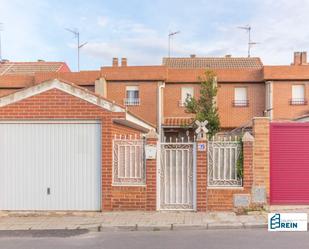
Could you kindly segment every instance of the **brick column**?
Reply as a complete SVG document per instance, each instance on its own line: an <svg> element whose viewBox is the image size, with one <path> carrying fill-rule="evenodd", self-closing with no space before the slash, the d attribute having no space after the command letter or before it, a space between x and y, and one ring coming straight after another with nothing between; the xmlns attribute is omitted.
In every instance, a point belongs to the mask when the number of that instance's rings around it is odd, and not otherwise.
<svg viewBox="0 0 309 249"><path fill-rule="evenodd" d="M197 211L206 211L207 209L207 139L205 138L201 138L197 140L196 153L196 195L197 207ZM205 146L202 151L200 145Z"/></svg>
<svg viewBox="0 0 309 249"><path fill-rule="evenodd" d="M253 133L255 141L254 144L254 153L253 176L253 186L259 188L263 192L263 188L266 193L267 200L269 197L269 187L270 183L269 170L269 149L270 151L269 142L269 127L270 123L268 117L257 117L253 119Z"/></svg>
<svg viewBox="0 0 309 249"><path fill-rule="evenodd" d="M253 150L254 138L250 133L246 132L243 137L242 139L243 143L243 186L245 190L247 190L251 191L252 186L253 182Z"/></svg>
<svg viewBox="0 0 309 249"><path fill-rule="evenodd" d="M157 168L157 162L156 158L154 159L146 159L146 210L149 211L155 211L156 209L156 203L157 189L156 184ZM158 137L154 130L151 130L146 136L146 146L157 146Z"/></svg>

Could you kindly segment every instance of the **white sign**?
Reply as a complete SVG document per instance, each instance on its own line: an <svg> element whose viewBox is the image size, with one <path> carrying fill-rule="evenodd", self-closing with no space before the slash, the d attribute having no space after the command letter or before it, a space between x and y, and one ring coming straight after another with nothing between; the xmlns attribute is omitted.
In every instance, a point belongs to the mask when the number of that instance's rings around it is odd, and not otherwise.
<svg viewBox="0 0 309 249"><path fill-rule="evenodd" d="M202 133L206 133L208 132L208 128L207 130L206 126L208 123L208 121L206 120L202 122L201 122L198 120L196 120L195 123L198 127L195 132L198 134Z"/></svg>
<svg viewBox="0 0 309 249"><path fill-rule="evenodd" d="M146 145L145 148L145 155L146 159L156 159L157 149L155 145Z"/></svg>
<svg viewBox="0 0 309 249"><path fill-rule="evenodd" d="M198 151L206 151L206 143L198 143Z"/></svg>
<svg viewBox="0 0 309 249"><path fill-rule="evenodd" d="M268 216L268 231L307 231L307 213L269 213Z"/></svg>

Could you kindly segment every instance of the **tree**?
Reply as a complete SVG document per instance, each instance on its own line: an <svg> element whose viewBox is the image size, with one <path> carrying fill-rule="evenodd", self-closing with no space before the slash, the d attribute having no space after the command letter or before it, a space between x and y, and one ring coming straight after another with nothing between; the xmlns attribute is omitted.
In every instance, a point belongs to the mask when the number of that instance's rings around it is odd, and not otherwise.
<svg viewBox="0 0 309 249"><path fill-rule="evenodd" d="M195 114L195 119L201 121L207 120L208 122L207 129L208 127L210 139L218 132L220 128L220 122L217 108L215 104L215 98L217 94L217 87L215 83L216 81L216 76L214 72L210 70L206 70L203 76L199 78L201 82L200 95L199 99L195 99L194 97L190 97L186 99L186 103L185 104L187 112Z"/></svg>

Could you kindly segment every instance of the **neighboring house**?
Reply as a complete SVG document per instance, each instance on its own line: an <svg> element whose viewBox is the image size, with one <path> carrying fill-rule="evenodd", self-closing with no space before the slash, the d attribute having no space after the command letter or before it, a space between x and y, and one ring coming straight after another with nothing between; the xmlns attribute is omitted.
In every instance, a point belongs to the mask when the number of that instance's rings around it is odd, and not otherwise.
<svg viewBox="0 0 309 249"><path fill-rule="evenodd" d="M307 52L296 52L294 55L294 62L289 66L264 66L264 77L266 84L266 107L267 115L274 120L291 120L300 118L309 114L308 102L309 92L309 65L307 62Z"/></svg>

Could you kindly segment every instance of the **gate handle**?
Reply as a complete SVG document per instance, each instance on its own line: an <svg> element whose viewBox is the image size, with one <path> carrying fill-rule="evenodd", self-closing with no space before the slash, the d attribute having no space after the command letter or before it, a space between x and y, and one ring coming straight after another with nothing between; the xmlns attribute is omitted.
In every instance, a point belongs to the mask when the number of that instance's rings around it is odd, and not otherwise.
<svg viewBox="0 0 309 249"><path fill-rule="evenodd" d="M50 195L51 192L49 186L47 189L47 195Z"/></svg>

